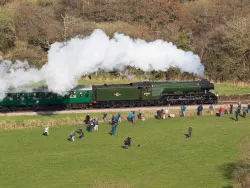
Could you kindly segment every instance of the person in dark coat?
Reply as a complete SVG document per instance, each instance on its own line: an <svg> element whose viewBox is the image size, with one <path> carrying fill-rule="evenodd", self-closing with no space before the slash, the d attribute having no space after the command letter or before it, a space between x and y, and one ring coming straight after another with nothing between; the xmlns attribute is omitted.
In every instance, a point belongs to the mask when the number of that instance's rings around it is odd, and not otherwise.
<svg viewBox="0 0 250 188"><path fill-rule="evenodd" d="M190 126L188 130L188 134L190 138L192 134L192 126Z"/></svg>
<svg viewBox="0 0 250 188"><path fill-rule="evenodd" d="M88 113L87 116L85 118L85 123L88 124L90 123L90 115Z"/></svg>
<svg viewBox="0 0 250 188"><path fill-rule="evenodd" d="M235 112L236 117L236 121L238 121L238 117L240 113L240 107L238 107Z"/></svg>
<svg viewBox="0 0 250 188"><path fill-rule="evenodd" d="M233 104L230 104L230 111L229 109L230 114L233 114Z"/></svg>
<svg viewBox="0 0 250 188"><path fill-rule="evenodd" d="M157 110L155 118L159 120L161 119L161 111L159 110Z"/></svg>
<svg viewBox="0 0 250 188"><path fill-rule="evenodd" d="M203 108L202 104L200 104L197 109L197 114L198 116L202 115Z"/></svg>
<svg viewBox="0 0 250 188"><path fill-rule="evenodd" d="M115 117L114 114L112 114L111 123L112 125L115 121Z"/></svg>
<svg viewBox="0 0 250 188"><path fill-rule="evenodd" d="M130 145L131 147L131 137L129 136L130 137L126 137L128 138L124 140L124 145L126 146L124 146L127 150Z"/></svg>
<svg viewBox="0 0 250 188"><path fill-rule="evenodd" d="M240 115L241 112L241 102L238 103L238 109Z"/></svg>
<svg viewBox="0 0 250 188"><path fill-rule="evenodd" d="M79 137L80 139L84 139L84 133L82 132Z"/></svg>

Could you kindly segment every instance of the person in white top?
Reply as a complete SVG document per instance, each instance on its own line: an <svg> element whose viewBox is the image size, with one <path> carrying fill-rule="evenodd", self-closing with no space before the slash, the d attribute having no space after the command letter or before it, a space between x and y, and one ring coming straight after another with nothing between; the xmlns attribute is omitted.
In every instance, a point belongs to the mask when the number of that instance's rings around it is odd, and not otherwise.
<svg viewBox="0 0 250 188"><path fill-rule="evenodd" d="M75 133L74 129L70 134L70 138L68 140L72 142L74 142Z"/></svg>
<svg viewBox="0 0 250 188"><path fill-rule="evenodd" d="M45 127L43 135L46 136L50 135L49 134L49 127L47 127L49 126Z"/></svg>

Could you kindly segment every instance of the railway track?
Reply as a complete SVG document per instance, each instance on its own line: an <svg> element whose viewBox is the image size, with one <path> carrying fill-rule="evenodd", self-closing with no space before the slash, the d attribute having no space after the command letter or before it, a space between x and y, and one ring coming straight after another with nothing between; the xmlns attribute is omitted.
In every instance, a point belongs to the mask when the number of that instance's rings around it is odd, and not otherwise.
<svg viewBox="0 0 250 188"><path fill-rule="evenodd" d="M53 111L35 111L37 112L31 111L9 112L7 113L0 113L0 116L26 116L45 115L65 114L76 114L81 113L85 114L90 113L101 113L120 112L139 111L139 109L143 111L155 111L160 109L179 110L180 110L181 105L177 105L179 106L163 106L143 107L135 107L119 108L115 108L95 109L91 109L77 110L73 110ZM217 104L213 104L214 108L218 108L222 106L223 104L227 103L227 104L231 103L235 106L234 107L238 104L238 101L219 101L219 103ZM189 110L195 110L197 109L197 105L186 105L188 111ZM250 102L250 101L242 101L242 107L246 107L248 102ZM208 109L209 105L205 104L207 105L203 105L204 109Z"/></svg>

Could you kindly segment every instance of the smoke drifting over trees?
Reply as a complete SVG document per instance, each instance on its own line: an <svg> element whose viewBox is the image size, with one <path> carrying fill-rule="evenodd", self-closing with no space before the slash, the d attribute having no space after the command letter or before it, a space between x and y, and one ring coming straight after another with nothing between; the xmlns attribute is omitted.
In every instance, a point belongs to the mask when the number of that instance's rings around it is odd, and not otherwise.
<svg viewBox="0 0 250 188"><path fill-rule="evenodd" d="M51 91L62 94L73 88L77 84L77 80L83 75L87 75L99 70L110 71L117 69L121 70L126 66L131 66L146 71L163 71L168 69L171 67L177 67L182 71L193 73L202 76L204 73L204 67L200 62L200 58L191 52L186 52L179 49L171 43L166 41L158 40L151 42L147 42L140 39L134 40L129 37L122 34L115 33L114 37L110 38L101 30L95 30L90 36L83 38L76 37L68 41L69 42L59 43L59 42L52 44L48 53L48 61L40 70L32 68L29 68L28 62L17 62L15 65L8 61L4 60L0 65L1 76L0 77L1 93L4 93L10 86L17 87L33 82L45 81Z"/></svg>

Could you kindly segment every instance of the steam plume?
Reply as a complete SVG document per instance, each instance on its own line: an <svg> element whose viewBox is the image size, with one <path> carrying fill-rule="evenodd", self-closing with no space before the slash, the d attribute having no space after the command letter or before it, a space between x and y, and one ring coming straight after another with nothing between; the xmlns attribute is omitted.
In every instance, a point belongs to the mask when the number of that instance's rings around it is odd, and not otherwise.
<svg viewBox="0 0 250 188"><path fill-rule="evenodd" d="M157 40L149 43L139 39L134 40L129 37L122 34L115 33L113 39L110 39L102 30L96 29L90 36L83 38L76 37L65 43L61 43L57 42L51 45L51 47L48 53L48 63L39 70L28 68L27 62L18 62L16 66L5 60L0 65L0 94L4 93L9 86L12 85L16 87L26 84L31 81L34 82L45 80L50 90L57 93L62 94L77 85L77 80L80 76L89 74L101 69L105 71L110 71L116 69L121 69L128 65L138 68L144 71L158 70L166 70L171 67L179 67L181 71L184 71L203 76L204 72L204 67L200 62L200 58L191 52L186 52L179 49L171 43L165 42L167 41Z"/></svg>

